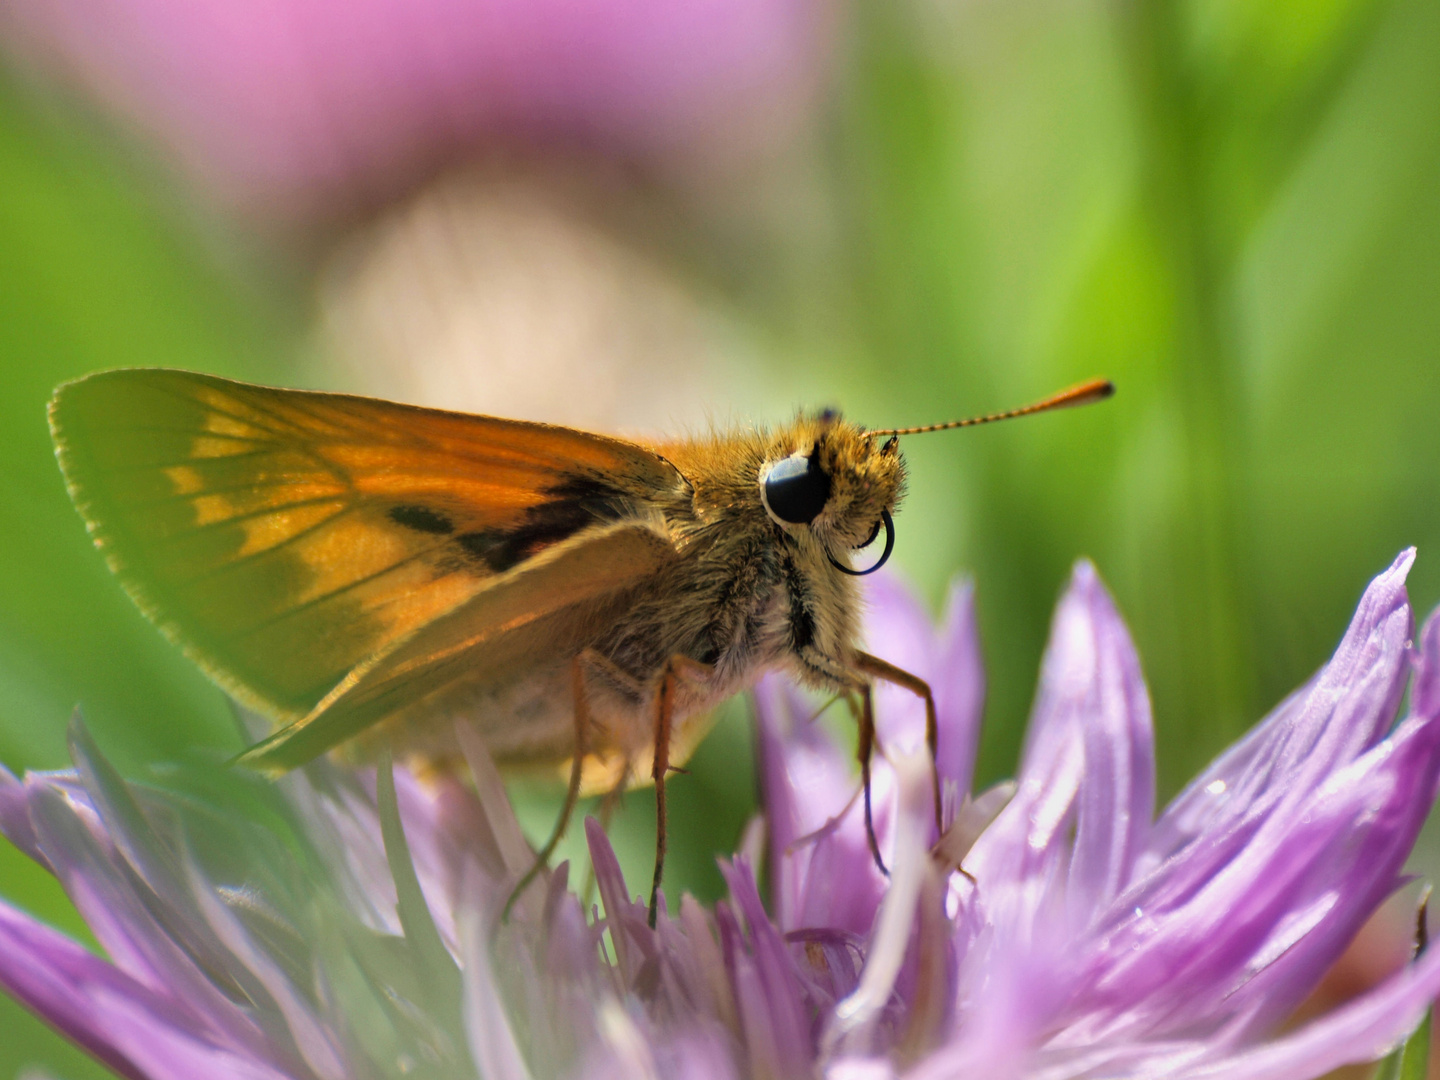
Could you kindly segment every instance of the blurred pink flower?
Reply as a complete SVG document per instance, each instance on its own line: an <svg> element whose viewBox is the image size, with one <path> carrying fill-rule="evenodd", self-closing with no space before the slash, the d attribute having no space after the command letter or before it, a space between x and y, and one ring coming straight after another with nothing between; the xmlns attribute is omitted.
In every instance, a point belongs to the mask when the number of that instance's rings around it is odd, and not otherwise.
<svg viewBox="0 0 1440 1080"><path fill-rule="evenodd" d="M487 134L554 137L642 152L772 124L806 96L821 47L821 7L812 0L419 0L85 0L6 0L0 7L0 40L18 61L78 87L159 141L184 169L230 202L271 217L374 199Z"/></svg>

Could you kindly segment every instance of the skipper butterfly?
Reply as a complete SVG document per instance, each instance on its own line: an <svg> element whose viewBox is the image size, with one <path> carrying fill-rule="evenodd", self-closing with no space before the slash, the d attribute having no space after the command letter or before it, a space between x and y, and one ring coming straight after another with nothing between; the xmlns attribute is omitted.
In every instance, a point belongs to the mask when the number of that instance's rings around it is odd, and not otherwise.
<svg viewBox="0 0 1440 1080"><path fill-rule="evenodd" d="M279 774L338 746L359 757L390 749L441 764L457 756L456 721L470 725L501 766L561 767L570 778L565 810L519 892L551 854L578 796L650 780L658 810L652 924L666 845L665 780L703 738L712 706L780 667L808 686L855 696L871 849L869 763L875 737L869 687L876 680L895 682L925 700L932 756L937 738L933 697L924 681L856 648L861 603L855 579L888 559L906 473L898 437L1007 418L1106 398L1112 384L1096 379L1019 410L921 428L872 430L824 410L778 428L732 431L688 441L642 443L545 424L463 414L347 395L268 388L174 370L134 369L99 373L59 387L49 408L53 437L71 496L112 569L141 609L231 696L274 719L278 729L237 760ZM850 560L884 533L882 553L861 571Z"/></svg>

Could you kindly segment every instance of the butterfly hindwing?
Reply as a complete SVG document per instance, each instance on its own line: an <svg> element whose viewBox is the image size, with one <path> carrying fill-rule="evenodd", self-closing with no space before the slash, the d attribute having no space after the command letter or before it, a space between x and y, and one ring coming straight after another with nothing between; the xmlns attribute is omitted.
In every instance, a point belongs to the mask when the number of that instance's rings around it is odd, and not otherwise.
<svg viewBox="0 0 1440 1080"><path fill-rule="evenodd" d="M504 682L518 670L576 653L624 592L662 569L675 551L661 532L639 521L589 528L493 579L466 602L419 628L357 667L305 717L249 750L240 760L260 768L282 771L303 763L383 719L452 690L458 683L473 688Z"/></svg>
<svg viewBox="0 0 1440 1080"><path fill-rule="evenodd" d="M245 702L288 722L303 717L355 669L465 603L506 573L582 530L642 513L645 495L685 483L665 460L637 445L560 427L466 415L344 395L272 389L162 368L104 372L61 387L51 405L52 428L70 491L107 559L141 607L224 687Z"/></svg>

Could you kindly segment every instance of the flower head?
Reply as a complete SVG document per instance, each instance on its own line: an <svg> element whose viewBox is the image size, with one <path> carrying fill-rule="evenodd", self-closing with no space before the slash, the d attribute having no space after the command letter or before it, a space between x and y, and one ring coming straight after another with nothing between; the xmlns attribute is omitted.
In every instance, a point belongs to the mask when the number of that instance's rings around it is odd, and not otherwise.
<svg viewBox="0 0 1440 1080"><path fill-rule="evenodd" d="M893 581L878 587L870 630L873 648L931 681L940 707L945 834L936 837L922 715L906 699L883 695L873 796L888 878L873 865L847 754L810 720L814 705L774 678L758 688L762 785L768 821L769 910L746 859L722 863L730 897L708 910L688 896L652 930L597 824L585 823L604 915L585 912L562 865L522 896L509 922L497 916L531 857L483 745L462 731L474 783L417 783L405 773L354 774L320 762L270 788L248 778L179 774L164 790L123 782L77 723L72 732L73 772L0 778L0 828L59 877L109 957L103 960L11 908L0 907L0 985L125 1077L749 1077L1045 1077L1308 1077L1379 1055L1406 1033L1440 988L1440 955L1433 952L1348 1004L1287 1034L1274 1034L1381 901L1393 891L1440 777L1440 622L1432 618L1413 647L1405 553L1370 586L1333 660L1155 817L1149 701L1129 635L1091 567L1080 565L1058 609L1017 784L986 793L969 790L982 689L970 591L957 588L938 632ZM1413 674L1410 716L1394 724L1403 690Z"/></svg>

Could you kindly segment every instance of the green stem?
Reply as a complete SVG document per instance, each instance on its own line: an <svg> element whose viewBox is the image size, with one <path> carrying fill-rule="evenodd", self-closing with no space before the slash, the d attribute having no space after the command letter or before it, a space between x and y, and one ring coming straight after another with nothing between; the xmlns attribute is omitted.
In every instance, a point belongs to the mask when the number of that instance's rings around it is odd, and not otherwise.
<svg viewBox="0 0 1440 1080"><path fill-rule="evenodd" d="M1176 659L1182 680L1168 705L1179 710L1169 718L1183 733L1217 746L1226 744L1255 718L1249 715L1255 678L1243 571L1246 427L1239 385L1239 364L1223 286L1229 276L1207 185L1208 120L1183 47L1178 4L1173 0L1131 0L1120 7L1120 19L1131 70L1142 151L1141 208L1154 234L1171 282L1173 301L1173 378L1184 453L1180 493L1182 504L1172 519L1168 570L1174 595L1170 611L1158 613L1183 629L1187 655Z"/></svg>

